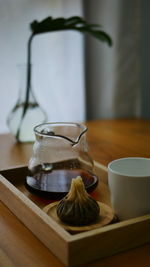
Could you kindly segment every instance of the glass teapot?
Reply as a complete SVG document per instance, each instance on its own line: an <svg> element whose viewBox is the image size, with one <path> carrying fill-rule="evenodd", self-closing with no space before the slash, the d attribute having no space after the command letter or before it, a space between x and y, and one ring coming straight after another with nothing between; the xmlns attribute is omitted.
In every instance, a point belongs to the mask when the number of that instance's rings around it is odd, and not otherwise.
<svg viewBox="0 0 150 267"><path fill-rule="evenodd" d="M76 123L47 123L36 126L34 129L36 140L33 147L33 155L29 162L28 169L28 175L25 182L27 189L33 193L37 194L44 197L54 199L59 199L66 195L70 188L72 178L76 178L77 176L81 176L83 180L86 190L89 192L93 191L97 185L98 181L97 176L93 172L94 165L92 160L88 153L88 145L86 140L86 136L87 128L85 125Z"/></svg>

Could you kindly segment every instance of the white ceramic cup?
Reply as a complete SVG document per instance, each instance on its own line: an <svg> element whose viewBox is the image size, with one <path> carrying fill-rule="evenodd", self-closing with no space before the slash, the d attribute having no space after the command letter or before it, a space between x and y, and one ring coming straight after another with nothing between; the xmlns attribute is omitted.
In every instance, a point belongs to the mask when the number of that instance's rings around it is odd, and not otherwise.
<svg viewBox="0 0 150 267"><path fill-rule="evenodd" d="M113 207L120 220L124 220L140 216L145 215L150 213L150 158L128 157L130 158L124 158L118 159L113 161L108 164L108 182L110 190L111 195L111 199Z"/></svg>

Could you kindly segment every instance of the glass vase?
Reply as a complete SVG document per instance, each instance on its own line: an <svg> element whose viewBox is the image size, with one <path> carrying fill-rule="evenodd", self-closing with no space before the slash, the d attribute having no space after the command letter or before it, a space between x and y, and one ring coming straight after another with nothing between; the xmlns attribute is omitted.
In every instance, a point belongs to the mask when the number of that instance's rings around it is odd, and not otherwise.
<svg viewBox="0 0 150 267"><path fill-rule="evenodd" d="M33 142L35 141L35 137L33 129L37 124L45 123L47 118L46 114L40 106L35 97L31 85L28 89L28 98L27 95L27 81L26 83L27 75L27 69L26 65L19 65L20 83L19 96L17 101L14 107L9 114L7 119L7 123L11 133L15 136L17 141L20 142Z"/></svg>

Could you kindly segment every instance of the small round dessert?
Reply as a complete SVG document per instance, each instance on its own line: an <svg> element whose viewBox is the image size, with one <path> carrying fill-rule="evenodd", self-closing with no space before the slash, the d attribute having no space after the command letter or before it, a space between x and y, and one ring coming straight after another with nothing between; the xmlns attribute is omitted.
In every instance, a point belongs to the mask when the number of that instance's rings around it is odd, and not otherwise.
<svg viewBox="0 0 150 267"><path fill-rule="evenodd" d="M57 208L57 215L61 221L70 225L79 226L83 225L87 225L96 221L98 217L100 212L100 208L98 204L95 199L93 199L86 191L82 179L79 175L76 179L72 179L71 186L69 193L58 203Z"/></svg>

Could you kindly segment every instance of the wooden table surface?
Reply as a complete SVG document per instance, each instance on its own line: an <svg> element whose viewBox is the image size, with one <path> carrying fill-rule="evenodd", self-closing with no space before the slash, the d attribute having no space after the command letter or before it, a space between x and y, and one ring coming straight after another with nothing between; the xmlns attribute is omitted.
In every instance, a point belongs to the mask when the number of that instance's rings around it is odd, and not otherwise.
<svg viewBox="0 0 150 267"><path fill-rule="evenodd" d="M112 160L123 157L135 156L146 157L150 157L150 120L130 119L120 119L116 120L111 120L91 121L87 123L89 129L87 135L90 149L90 153L93 159L101 163L106 166ZM59 267L64 266L28 229L27 229L0 201L0 267L19 266L38 267L54 266ZM16 166L27 164L32 154L32 144L17 144L14 138L9 134L0 135L0 170ZM110 267L140 266L145 267L150 266L150 244L125 252L91 263L85 265L83 266L95 267L102 266L100 267L112 266Z"/></svg>

